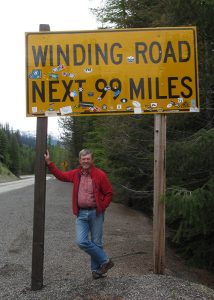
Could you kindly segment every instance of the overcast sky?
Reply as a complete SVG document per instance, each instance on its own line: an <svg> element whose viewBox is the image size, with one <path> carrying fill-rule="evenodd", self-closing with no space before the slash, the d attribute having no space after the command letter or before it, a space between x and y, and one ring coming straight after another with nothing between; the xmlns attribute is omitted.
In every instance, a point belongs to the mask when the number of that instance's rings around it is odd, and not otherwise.
<svg viewBox="0 0 214 300"><path fill-rule="evenodd" d="M35 32L39 31L39 24L49 24L52 31L85 30L96 30L98 26L95 16L94 17L89 8L100 6L101 0L64 0L60 1L52 0L38 0L34 1L30 0L8 0L1 3L1 16L0 20L1 32L1 42L0 53L1 61L0 80L1 84L0 103L0 124L9 123L10 127L24 131L36 131L36 118L32 117L26 117L25 67L25 32ZM48 133L58 133L58 125L57 123L58 117L50 117L48 121Z"/></svg>

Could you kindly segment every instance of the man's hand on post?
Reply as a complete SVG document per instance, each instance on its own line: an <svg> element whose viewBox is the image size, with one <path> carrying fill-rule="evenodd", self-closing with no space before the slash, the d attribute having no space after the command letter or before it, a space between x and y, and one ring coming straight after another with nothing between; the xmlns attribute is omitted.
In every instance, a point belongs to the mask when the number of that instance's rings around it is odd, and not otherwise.
<svg viewBox="0 0 214 300"><path fill-rule="evenodd" d="M51 164L50 163L50 155L48 150L46 150L46 153L44 155L45 160L47 165Z"/></svg>

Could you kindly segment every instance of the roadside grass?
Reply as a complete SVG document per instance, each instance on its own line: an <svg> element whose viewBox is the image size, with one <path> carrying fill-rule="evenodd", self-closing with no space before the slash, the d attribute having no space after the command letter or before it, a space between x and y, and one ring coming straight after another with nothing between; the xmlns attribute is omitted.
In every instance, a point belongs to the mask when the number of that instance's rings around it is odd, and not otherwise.
<svg viewBox="0 0 214 300"><path fill-rule="evenodd" d="M5 182L18 180L18 179L5 165L0 162L0 183Z"/></svg>

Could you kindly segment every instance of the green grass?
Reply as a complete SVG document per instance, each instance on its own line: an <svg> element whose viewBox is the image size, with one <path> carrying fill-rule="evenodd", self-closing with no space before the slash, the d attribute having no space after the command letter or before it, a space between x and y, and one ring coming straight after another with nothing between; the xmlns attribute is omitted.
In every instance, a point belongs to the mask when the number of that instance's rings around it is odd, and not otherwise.
<svg viewBox="0 0 214 300"><path fill-rule="evenodd" d="M0 182L12 181L17 180L19 179L11 172L10 171L5 165L0 162Z"/></svg>

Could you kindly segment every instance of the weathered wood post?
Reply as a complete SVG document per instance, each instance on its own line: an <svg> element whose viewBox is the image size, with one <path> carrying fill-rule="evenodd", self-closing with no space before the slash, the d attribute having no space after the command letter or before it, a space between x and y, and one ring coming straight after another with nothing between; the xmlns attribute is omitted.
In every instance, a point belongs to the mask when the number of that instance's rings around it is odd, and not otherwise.
<svg viewBox="0 0 214 300"><path fill-rule="evenodd" d="M154 263L153 261L154 271L155 274L163 274L165 266L165 204L162 197L164 196L166 187L166 114L158 114L154 116L155 123L154 124L154 195L153 218L153 255Z"/></svg>
<svg viewBox="0 0 214 300"><path fill-rule="evenodd" d="M48 117L37 117L36 145L35 175L34 198L34 207L33 230L33 235L32 258L32 271L31 290L40 290L43 286L43 273L44 251L44 244L45 222L45 209L46 187L46 167L44 158L44 154L47 148L47 135ZM40 31L50 31L50 26L47 24L41 24L39 28Z"/></svg>

